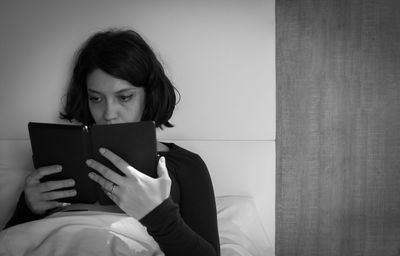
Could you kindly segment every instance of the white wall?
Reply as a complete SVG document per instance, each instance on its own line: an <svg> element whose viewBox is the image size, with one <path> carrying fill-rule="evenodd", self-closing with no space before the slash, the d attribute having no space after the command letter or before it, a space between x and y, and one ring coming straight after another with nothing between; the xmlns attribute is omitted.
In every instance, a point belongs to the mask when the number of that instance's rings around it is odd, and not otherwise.
<svg viewBox="0 0 400 256"><path fill-rule="evenodd" d="M27 121L58 122L57 117L67 79L73 53L88 36L100 29L118 26L133 28L143 36L158 54L174 84L183 95L172 120L176 127L158 133L159 139L166 141L173 141L201 154L208 165L213 179L217 195L235 193L254 194L269 237L274 241L275 191L275 8L273 0L257 1L224 0L216 1L180 1L176 0L158 1L57 1L47 0L33 1L1 1L0 12L0 30L2 37L0 44L0 140L27 139Z"/></svg>

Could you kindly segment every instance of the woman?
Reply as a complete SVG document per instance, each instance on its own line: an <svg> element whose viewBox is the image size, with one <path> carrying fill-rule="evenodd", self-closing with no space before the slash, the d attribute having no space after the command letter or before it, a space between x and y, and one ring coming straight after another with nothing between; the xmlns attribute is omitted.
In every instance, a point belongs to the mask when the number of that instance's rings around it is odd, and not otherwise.
<svg viewBox="0 0 400 256"><path fill-rule="evenodd" d="M139 172L108 149L100 149L101 153L123 172L126 176L121 176L92 159L88 159L87 165L100 173L90 172L89 177L100 185L122 211L141 222L166 255L220 255L214 193L207 167L199 156L172 143L158 143L158 152L160 159L157 169L158 178L154 179ZM169 121L175 106L175 89L165 74L162 66L149 46L136 32L129 30L110 30L92 35L78 52L69 86L66 103L61 118L86 124L107 124L153 120L158 128L173 127ZM33 220L43 218L56 209L61 209L69 205L62 202L63 198L75 196L74 180L39 182L42 177L62 170L61 166L46 166L37 169L26 178L25 187L13 216L6 227Z"/></svg>

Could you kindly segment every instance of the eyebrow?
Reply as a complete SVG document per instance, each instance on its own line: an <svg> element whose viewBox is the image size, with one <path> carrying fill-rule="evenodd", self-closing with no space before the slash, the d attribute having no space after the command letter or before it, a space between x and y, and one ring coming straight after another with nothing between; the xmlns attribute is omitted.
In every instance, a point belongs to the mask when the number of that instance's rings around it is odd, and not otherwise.
<svg viewBox="0 0 400 256"><path fill-rule="evenodd" d="M133 88L124 88L126 89L122 89L115 92L114 94L124 93L125 92L130 91L134 90L133 91L137 89ZM91 89L88 88L87 90L88 92L102 94L101 92Z"/></svg>

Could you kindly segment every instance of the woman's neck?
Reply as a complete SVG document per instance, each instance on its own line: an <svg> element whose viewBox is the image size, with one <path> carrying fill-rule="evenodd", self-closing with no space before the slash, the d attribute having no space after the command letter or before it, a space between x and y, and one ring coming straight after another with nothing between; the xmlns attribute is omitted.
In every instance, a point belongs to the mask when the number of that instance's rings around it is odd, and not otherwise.
<svg viewBox="0 0 400 256"><path fill-rule="evenodd" d="M169 151L169 147L164 144L160 142L157 142L157 152L165 152Z"/></svg>

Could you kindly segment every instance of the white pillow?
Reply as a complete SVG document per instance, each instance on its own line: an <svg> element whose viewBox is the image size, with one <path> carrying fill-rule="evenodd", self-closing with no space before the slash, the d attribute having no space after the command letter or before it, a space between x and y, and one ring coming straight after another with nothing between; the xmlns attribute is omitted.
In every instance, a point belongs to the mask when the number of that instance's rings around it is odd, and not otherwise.
<svg viewBox="0 0 400 256"><path fill-rule="evenodd" d="M217 215L221 250L221 255L226 256L240 255L241 256L273 256L274 254L273 248L269 239L264 229L256 207L252 198L245 196L216 196Z"/></svg>

